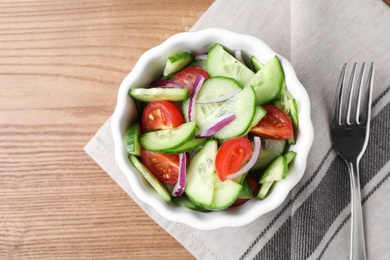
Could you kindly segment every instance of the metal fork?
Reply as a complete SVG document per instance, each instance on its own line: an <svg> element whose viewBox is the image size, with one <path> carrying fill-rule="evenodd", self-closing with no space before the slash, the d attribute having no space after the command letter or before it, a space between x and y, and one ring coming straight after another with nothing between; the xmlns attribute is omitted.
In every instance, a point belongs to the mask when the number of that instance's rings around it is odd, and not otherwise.
<svg viewBox="0 0 390 260"><path fill-rule="evenodd" d="M331 135L334 148L347 164L350 175L351 183L351 240L350 259L366 259L366 253L362 212L360 188L359 173L359 162L366 149L369 137L372 93L374 72L374 63L371 64L370 70L367 79L367 83L365 87L363 85L363 78L365 71L366 63L362 64L357 86L357 93L355 89L355 76L357 63L354 62L348 87L346 101L343 97L343 93L347 64L343 66L337 88L332 121L332 131ZM343 108L343 101L347 102ZM363 106L361 106L361 100L363 100Z"/></svg>

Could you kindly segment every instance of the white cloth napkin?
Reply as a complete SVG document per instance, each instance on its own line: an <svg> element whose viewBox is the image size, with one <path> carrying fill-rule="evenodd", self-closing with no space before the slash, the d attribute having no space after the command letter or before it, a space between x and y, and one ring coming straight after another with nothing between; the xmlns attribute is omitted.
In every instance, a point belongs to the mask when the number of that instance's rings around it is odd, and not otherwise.
<svg viewBox="0 0 390 260"><path fill-rule="evenodd" d="M203 231L165 220L153 209L136 198L125 178L115 163L113 142L108 120L85 147L85 151L114 179L145 212L175 238L198 259L348 259L350 238L350 190L349 177L345 164L332 149L329 133L329 125L336 86L342 65L346 62L376 62L373 98L373 115L369 145L360 165L362 193L368 259L390 259L390 180L390 8L381 0L368 1L364 0L347 1L271 0L267 1L253 0L238 1L232 0L217 0L190 30L194 31L210 27L218 27L256 36L266 42L275 51L290 60L294 67L298 77L307 90L311 100L312 116L315 132L315 138L304 177L291 193L286 202L277 209L246 226L238 228L227 228L211 231Z"/></svg>

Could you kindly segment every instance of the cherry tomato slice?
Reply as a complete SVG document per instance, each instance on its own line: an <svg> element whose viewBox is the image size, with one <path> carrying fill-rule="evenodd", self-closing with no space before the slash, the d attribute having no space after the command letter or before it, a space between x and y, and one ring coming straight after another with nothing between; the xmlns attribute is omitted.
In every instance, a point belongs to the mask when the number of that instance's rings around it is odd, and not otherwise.
<svg viewBox="0 0 390 260"><path fill-rule="evenodd" d="M248 181L250 186L252 190L252 196L255 197L256 197L258 192L259 188L258 184L255 179L250 176L246 176L246 180Z"/></svg>
<svg viewBox="0 0 390 260"><path fill-rule="evenodd" d="M146 168L153 174L156 178L165 183L175 184L178 180L179 168L179 154L167 154L156 152L152 152L145 149L141 147L141 159Z"/></svg>
<svg viewBox="0 0 390 260"><path fill-rule="evenodd" d="M194 83L196 78L199 74L203 76L206 79L210 78L209 77L208 73L203 69L199 67L193 66L192 67L188 67L180 71L173 77L173 81L180 84L184 87L187 88L189 93L191 92Z"/></svg>
<svg viewBox="0 0 390 260"><path fill-rule="evenodd" d="M234 173L244 166L245 164L250 158L252 154L252 146L249 140L245 138L238 137L230 139L222 144L218 150L215 161L216 170L219 177L222 181L226 180L228 175Z"/></svg>
<svg viewBox="0 0 390 260"><path fill-rule="evenodd" d="M179 126L185 122L182 112L175 105L170 102L166 101L155 101L148 104L145 108L142 114L141 122L143 131L158 130L165 129L174 128Z"/></svg>
<svg viewBox="0 0 390 260"><path fill-rule="evenodd" d="M244 205L245 203L249 201L249 199L241 199L239 198L229 207L232 208Z"/></svg>
<svg viewBox="0 0 390 260"><path fill-rule="evenodd" d="M271 105L265 105L264 108L267 112L265 116L261 119L259 123L250 130L252 134L267 138L282 140L285 140L291 138L293 134L293 129L291 121L289 117L280 109L275 106Z"/></svg>

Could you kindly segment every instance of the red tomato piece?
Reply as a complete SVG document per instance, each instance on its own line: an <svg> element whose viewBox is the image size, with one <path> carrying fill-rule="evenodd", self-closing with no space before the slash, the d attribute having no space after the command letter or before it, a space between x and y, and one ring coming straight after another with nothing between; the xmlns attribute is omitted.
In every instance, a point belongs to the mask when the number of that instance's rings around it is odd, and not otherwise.
<svg viewBox="0 0 390 260"><path fill-rule="evenodd" d="M198 75L202 75L205 79L208 79L209 77L208 73L203 69L199 67L193 66L192 67L188 67L180 71L173 77L173 81L180 84L184 87L188 89L188 93L191 93L192 88L196 78Z"/></svg>
<svg viewBox="0 0 390 260"><path fill-rule="evenodd" d="M222 144L218 150L215 161L216 170L219 177L222 181L226 180L228 175L234 173L244 166L251 157L252 153L252 146L249 140L246 138L237 137L239 138L234 138L230 139Z"/></svg>
<svg viewBox="0 0 390 260"><path fill-rule="evenodd" d="M259 189L258 184L255 179L250 176L246 176L246 180L248 181L250 186L252 190L252 193L253 197L256 197Z"/></svg>
<svg viewBox="0 0 390 260"><path fill-rule="evenodd" d="M290 139L293 135L293 129L292 124L290 119L285 112L275 106L271 105L265 105L264 108L267 112L265 116L261 119L259 123L250 130L251 133L262 137L275 139L282 140Z"/></svg>
<svg viewBox="0 0 390 260"><path fill-rule="evenodd" d="M249 201L249 199L241 199L239 198L229 207L232 208L244 205L245 203Z"/></svg>
<svg viewBox="0 0 390 260"><path fill-rule="evenodd" d="M143 131L156 130L175 128L179 126L185 122L182 112L175 105L170 102L166 101L155 101L148 104L145 108L142 114L141 123Z"/></svg>
<svg viewBox="0 0 390 260"><path fill-rule="evenodd" d="M156 152L152 152L145 149L145 148L141 147L141 159L146 168L153 174L156 178L165 183L175 184L178 180L179 168L179 163L180 163L178 154L168 154Z"/></svg>

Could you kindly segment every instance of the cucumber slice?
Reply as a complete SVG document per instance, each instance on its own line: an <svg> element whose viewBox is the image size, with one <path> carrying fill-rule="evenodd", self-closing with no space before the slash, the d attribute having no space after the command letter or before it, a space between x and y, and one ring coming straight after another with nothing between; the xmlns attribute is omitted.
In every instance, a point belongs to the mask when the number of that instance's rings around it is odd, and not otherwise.
<svg viewBox="0 0 390 260"><path fill-rule="evenodd" d="M205 80L199 92L197 97L197 101L205 101L214 99L223 96L227 95L242 88L237 81L231 78L223 76L215 76Z"/></svg>
<svg viewBox="0 0 390 260"><path fill-rule="evenodd" d="M187 99L188 89L174 88L133 88L129 90L129 95L134 99L146 102L150 102L162 100L173 101L181 101Z"/></svg>
<svg viewBox="0 0 390 260"><path fill-rule="evenodd" d="M256 107L255 100L256 102L255 94L251 86L245 88L233 97L228 100L220 107L214 111L207 117L202 121L196 121L200 129L206 128L203 126L209 125L214 122L219 118L231 114L235 114L237 118L213 135L218 139L223 140L235 137L245 135L250 126L256 111Z"/></svg>
<svg viewBox="0 0 390 260"><path fill-rule="evenodd" d="M126 135L127 151L130 154L136 155L140 155L140 146L139 141L138 139L141 131L140 128L140 124L138 123L137 123L130 125L130 126L127 131Z"/></svg>
<svg viewBox="0 0 390 260"><path fill-rule="evenodd" d="M248 173L247 171L247 173L242 175L238 177L233 179L233 181L234 181L242 185L243 185L243 184Z"/></svg>
<svg viewBox="0 0 390 260"><path fill-rule="evenodd" d="M298 106L295 98L288 100L288 105L290 110L290 114L289 115L291 119L293 127L293 137L291 137L288 141L289 144L295 144L296 142L297 134L299 125L298 112Z"/></svg>
<svg viewBox="0 0 390 260"><path fill-rule="evenodd" d="M187 142L181 146L177 148L175 148L171 150L166 150L165 153L169 153L176 154L180 153L187 152L194 150L204 145L208 139L206 138L200 138L198 139L194 139Z"/></svg>
<svg viewBox="0 0 390 260"><path fill-rule="evenodd" d="M290 107L289 100L294 98L292 96L287 89L285 82L283 84L278 98L273 101L272 104L276 106L282 110L287 114L290 115Z"/></svg>
<svg viewBox="0 0 390 260"><path fill-rule="evenodd" d="M192 203L198 207L211 210L217 210L226 208L233 204L239 195L242 189L241 185L231 180L229 180L222 182L218 177L215 170L215 159L218 147L216 140L210 140L204 145L202 149L198 151L190 162L187 168L187 182L185 192Z"/></svg>
<svg viewBox="0 0 390 260"><path fill-rule="evenodd" d="M193 60L192 62L187 65L187 67L199 67L206 70L206 60Z"/></svg>
<svg viewBox="0 0 390 260"><path fill-rule="evenodd" d="M293 136L287 140L287 143L290 145L296 144L296 138L294 134L293 135Z"/></svg>
<svg viewBox="0 0 390 260"><path fill-rule="evenodd" d="M217 76L205 80L199 92L197 97L197 101L203 101L210 100L224 96L241 89L241 87L238 82L231 78L221 76ZM195 116L197 122L201 122L214 111L224 104L226 102L217 102L215 103L206 103L208 104L197 103L195 106ZM188 111L189 99L186 99L182 105L182 112L187 122L188 120Z"/></svg>
<svg viewBox="0 0 390 260"><path fill-rule="evenodd" d="M224 96L241 89L241 87L236 80L226 77L220 76L216 76L218 77L213 77L206 80L203 84L198 94L197 101L202 101L211 100L219 97ZM213 103L205 104L197 103L195 107L195 116L197 122L201 122L214 111L220 107L226 102L219 102L217 103Z"/></svg>
<svg viewBox="0 0 390 260"><path fill-rule="evenodd" d="M280 180L285 178L288 170L288 164L295 158L296 154L296 152L290 150L282 156L280 156L267 168L259 182L260 184L259 193L258 191L257 197L258 199L263 200L269 193L274 183Z"/></svg>
<svg viewBox="0 0 390 260"><path fill-rule="evenodd" d="M243 187L240 193L239 194L238 198L241 199L249 199L253 197L253 192L251 187L249 183L245 178L244 181L242 183L242 187Z"/></svg>
<svg viewBox="0 0 390 260"><path fill-rule="evenodd" d="M297 102L295 98L288 100L288 104L290 109L290 114L292 123L294 128L294 133L297 128L298 130L299 125L298 112L298 106Z"/></svg>
<svg viewBox="0 0 390 260"><path fill-rule="evenodd" d="M264 64L259 61L255 56L251 56L251 63L253 67L256 72L260 70L260 69L264 67Z"/></svg>
<svg viewBox="0 0 390 260"><path fill-rule="evenodd" d="M230 77L236 80L241 86L245 86L254 76L254 72L245 65L240 62L229 53L225 50L223 46L219 44L215 44L209 51L207 56L206 65L206 69L211 77L216 76L223 76Z"/></svg>
<svg viewBox="0 0 390 260"><path fill-rule="evenodd" d="M279 156L282 155L286 148L286 141L284 140L277 140L266 138L261 138L261 140L262 144L260 153L256 163L255 164L252 168L251 171L253 171L260 170L265 168L273 161Z"/></svg>
<svg viewBox="0 0 390 260"><path fill-rule="evenodd" d="M271 60L266 63L262 69L258 71L255 75L247 84L253 87L255 91L256 95L257 104L262 105L267 104L279 96L281 90L284 83L284 73L281 65L279 60L277 56L274 56Z"/></svg>
<svg viewBox="0 0 390 260"><path fill-rule="evenodd" d="M181 110L183 115L186 122L189 122L188 113L189 101L190 99L188 98L186 99L182 102ZM196 111L195 113L195 118L196 116Z"/></svg>
<svg viewBox="0 0 390 260"><path fill-rule="evenodd" d="M287 158L282 155L278 157L267 167L258 183L264 183L272 181L276 181L283 180L286 176L288 169L287 162Z"/></svg>
<svg viewBox="0 0 390 260"><path fill-rule="evenodd" d="M227 208L233 204L235 202L239 195L242 189L242 185L241 185L236 182L232 180L228 180L222 181L219 178L215 173L214 176L214 195L212 205L207 209L214 210L221 210Z"/></svg>
<svg viewBox="0 0 390 260"><path fill-rule="evenodd" d="M183 53L178 53L169 57L167 61L163 72L163 76L164 78L168 78L175 73L181 70L193 60L193 56L190 53L186 52L181 52Z"/></svg>
<svg viewBox="0 0 390 260"><path fill-rule="evenodd" d="M250 126L252 127L256 126L265 115L267 112L262 106L256 105L255 112L255 114L252 121ZM250 130L249 128L248 130Z"/></svg>
<svg viewBox="0 0 390 260"><path fill-rule="evenodd" d="M284 156L285 156L287 160L287 164L291 164L289 163L295 158L296 154L296 152L295 152L291 150L284 154Z"/></svg>
<svg viewBox="0 0 390 260"><path fill-rule="evenodd" d="M162 199L163 199L167 202L171 202L171 196L161 181L160 181L144 166L136 156L130 154L129 158L131 162L134 166L142 175L147 181L156 191Z"/></svg>
<svg viewBox="0 0 390 260"><path fill-rule="evenodd" d="M272 106L273 105L287 113L288 113L286 110L286 108L282 100L280 99L276 99L272 102Z"/></svg>
<svg viewBox="0 0 390 260"><path fill-rule="evenodd" d="M185 207L191 210L205 212L208 211L202 208L197 206L190 201L187 196L183 195L181 196L173 197L172 200L175 203Z"/></svg>
<svg viewBox="0 0 390 260"><path fill-rule="evenodd" d="M187 167L187 172L186 185L185 192L188 197L194 204L203 208L205 207L209 207L212 205L214 193L214 182L215 168L214 164L217 151L217 141L211 140L204 145L202 149L197 152L189 163Z"/></svg>
<svg viewBox="0 0 390 260"><path fill-rule="evenodd" d="M271 190L271 188L275 182L276 181L271 181L263 183L260 186L259 191L257 195L257 198L261 200L262 200L268 195L270 190Z"/></svg>
<svg viewBox="0 0 390 260"><path fill-rule="evenodd" d="M163 152L172 150L179 147L183 145L187 142L195 137L195 130L196 126L194 122L187 122L176 128L159 130L151 132L146 133L140 136L139 140L142 147L150 151L159 152Z"/></svg>
<svg viewBox="0 0 390 260"><path fill-rule="evenodd" d="M250 131L252 127L256 126L265 115L267 112L264 108L258 105L256 105L255 110L255 114L253 118L249 128L247 130L245 134L242 135L247 135Z"/></svg>

